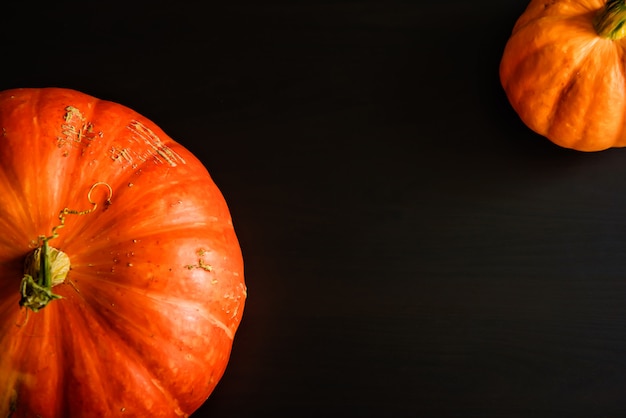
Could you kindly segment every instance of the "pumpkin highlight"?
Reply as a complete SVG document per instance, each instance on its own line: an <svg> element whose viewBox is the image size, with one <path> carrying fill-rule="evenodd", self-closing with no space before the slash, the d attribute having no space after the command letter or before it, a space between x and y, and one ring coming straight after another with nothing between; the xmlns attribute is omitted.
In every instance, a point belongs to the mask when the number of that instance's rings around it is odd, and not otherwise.
<svg viewBox="0 0 626 418"><path fill-rule="evenodd" d="M626 147L626 73L623 58L626 54L626 40L622 39L626 34L626 5L624 0L532 0L515 25L504 50L500 65L500 79L509 101L521 119L529 128L560 146L581 151L599 151L614 147Z"/></svg>
<svg viewBox="0 0 626 418"><path fill-rule="evenodd" d="M68 89L48 88L0 91L0 353L0 416L9 417L187 417L208 398L225 371L235 334L241 320L246 297L242 255L225 200L200 161L148 119L126 107Z"/></svg>

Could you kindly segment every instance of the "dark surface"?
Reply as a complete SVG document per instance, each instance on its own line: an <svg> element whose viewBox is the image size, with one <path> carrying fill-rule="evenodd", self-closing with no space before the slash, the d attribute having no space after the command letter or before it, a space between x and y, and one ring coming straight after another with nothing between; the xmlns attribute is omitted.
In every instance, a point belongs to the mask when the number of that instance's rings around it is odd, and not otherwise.
<svg viewBox="0 0 626 418"><path fill-rule="evenodd" d="M502 49L526 1L307 1L210 4L114 1L93 4L56 2L46 6L15 2L0 7L0 88L53 86L68 87L129 106L148 117L202 159L228 200L245 257L249 299L227 371L215 392L193 417L323 416L508 417L626 417L626 150L587 154L561 149L529 131L510 108L499 84L497 70Z"/></svg>

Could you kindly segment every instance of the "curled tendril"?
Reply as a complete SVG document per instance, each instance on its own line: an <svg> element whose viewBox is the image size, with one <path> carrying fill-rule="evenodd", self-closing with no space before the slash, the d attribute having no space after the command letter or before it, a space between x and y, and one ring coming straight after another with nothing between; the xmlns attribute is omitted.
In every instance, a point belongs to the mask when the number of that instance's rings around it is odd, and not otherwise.
<svg viewBox="0 0 626 418"><path fill-rule="evenodd" d="M53 300L62 298L60 296L52 292L53 267L52 263L59 264L55 260L61 253L67 270L69 270L69 258L61 252L48 246L48 241L59 236L58 230L64 227L67 215L85 215L94 212L98 206L92 197L92 192L99 186L105 186L108 190L108 195L105 201L105 205L111 205L112 189L108 183L102 182L98 182L92 185L87 195L88 200L92 207L82 211L65 208L59 212L59 223L52 228L51 235L47 236L43 235L38 238L38 245L40 246L28 255L25 262L25 273L22 279L20 287L21 298L19 303L21 307L25 307L35 312L37 312Z"/></svg>
<svg viewBox="0 0 626 418"><path fill-rule="evenodd" d="M98 204L92 198L92 192L99 186L105 186L108 190L108 195L105 201L105 205L110 205L113 192L111 187L108 183L104 182L95 182L91 187L87 195L88 200L92 207L88 209L80 211L67 208L67 207L60 211L59 216L59 224L53 227L51 235L47 237L43 237L44 240L49 240L58 237L58 233L57 231L65 226L65 219L67 215L85 215L91 213L96 210ZM40 236L40 240L42 239Z"/></svg>

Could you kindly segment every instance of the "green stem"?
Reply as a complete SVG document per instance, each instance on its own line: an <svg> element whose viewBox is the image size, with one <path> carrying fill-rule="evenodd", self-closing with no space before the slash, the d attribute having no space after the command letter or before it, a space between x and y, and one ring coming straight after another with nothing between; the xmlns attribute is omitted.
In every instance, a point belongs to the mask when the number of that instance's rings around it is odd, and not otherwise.
<svg viewBox="0 0 626 418"><path fill-rule="evenodd" d="M48 241L49 237L41 237L41 246L37 248L27 255L24 267L24 276L21 283L20 294L21 292L20 306L28 308L36 312L48 305L53 300L62 298L60 296L52 292L53 286L63 282L68 274L70 265L69 258L66 254L48 245Z"/></svg>
<svg viewBox="0 0 626 418"><path fill-rule="evenodd" d="M598 35L604 38L612 40L617 40L626 36L626 0L607 0L605 7L597 13L593 21L593 25Z"/></svg>

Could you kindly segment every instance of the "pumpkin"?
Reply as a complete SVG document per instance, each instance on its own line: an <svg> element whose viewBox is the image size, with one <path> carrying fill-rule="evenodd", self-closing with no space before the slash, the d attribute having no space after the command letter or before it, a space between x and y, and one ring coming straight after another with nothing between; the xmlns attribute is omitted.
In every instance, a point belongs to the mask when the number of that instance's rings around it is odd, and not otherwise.
<svg viewBox="0 0 626 418"><path fill-rule="evenodd" d="M242 255L227 204L203 164L148 119L126 107L66 88L13 89L0 93L0 355L0 417L187 417L207 399L224 373L246 299Z"/></svg>
<svg viewBox="0 0 626 418"><path fill-rule="evenodd" d="M624 64L626 53L626 6L623 0L532 0L515 24L511 35L504 49L499 69L501 82L510 103L521 119L529 128L560 146L581 151L599 151L614 147L626 147L626 76Z"/></svg>

